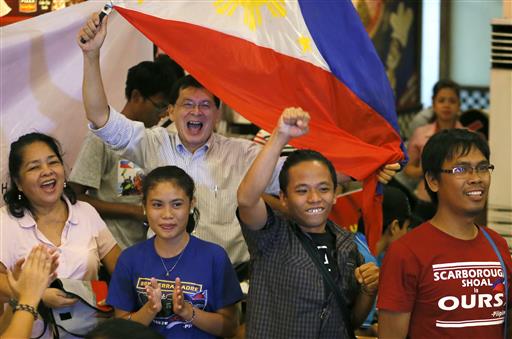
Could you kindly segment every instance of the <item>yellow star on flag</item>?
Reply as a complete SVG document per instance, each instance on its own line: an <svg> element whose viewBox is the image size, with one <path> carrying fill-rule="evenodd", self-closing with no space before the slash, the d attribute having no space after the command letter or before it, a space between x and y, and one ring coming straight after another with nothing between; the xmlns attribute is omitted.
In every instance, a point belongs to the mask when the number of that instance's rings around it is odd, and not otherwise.
<svg viewBox="0 0 512 339"><path fill-rule="evenodd" d="M302 49L303 54L304 53L312 51L311 42L311 38L309 37L303 36L301 35L297 40Z"/></svg>

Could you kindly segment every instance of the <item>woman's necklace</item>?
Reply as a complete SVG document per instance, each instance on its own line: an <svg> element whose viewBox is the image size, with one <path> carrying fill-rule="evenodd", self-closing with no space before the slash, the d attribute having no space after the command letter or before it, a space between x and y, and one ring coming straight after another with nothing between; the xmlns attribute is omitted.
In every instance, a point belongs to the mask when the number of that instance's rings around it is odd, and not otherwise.
<svg viewBox="0 0 512 339"><path fill-rule="evenodd" d="M168 277L170 276L170 274L175 268L179 262L182 256L185 251L186 247L185 247L180 254L177 260L172 267L168 270L164 262L162 257L159 255L162 264L166 272L165 276Z"/></svg>

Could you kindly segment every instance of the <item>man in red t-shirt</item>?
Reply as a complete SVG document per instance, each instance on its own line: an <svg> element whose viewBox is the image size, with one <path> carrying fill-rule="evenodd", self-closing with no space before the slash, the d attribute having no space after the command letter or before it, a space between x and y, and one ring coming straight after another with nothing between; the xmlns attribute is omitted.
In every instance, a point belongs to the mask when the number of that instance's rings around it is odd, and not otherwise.
<svg viewBox="0 0 512 339"><path fill-rule="evenodd" d="M490 151L486 141L478 135L466 130L455 129L439 132L430 139L423 150L422 163L427 191L438 208L434 217L392 244L385 257L381 271L378 302L379 316L379 338L438 338L442 337L463 338L503 338L505 331L505 317L509 317L507 337L512 338L511 317L512 290L509 286L512 279L512 262L506 241L494 231L485 229L497 246L506 267L505 274L497 254L481 228L475 225L475 219L485 207L493 167L489 162ZM508 286L508 304L506 300L505 286Z"/></svg>

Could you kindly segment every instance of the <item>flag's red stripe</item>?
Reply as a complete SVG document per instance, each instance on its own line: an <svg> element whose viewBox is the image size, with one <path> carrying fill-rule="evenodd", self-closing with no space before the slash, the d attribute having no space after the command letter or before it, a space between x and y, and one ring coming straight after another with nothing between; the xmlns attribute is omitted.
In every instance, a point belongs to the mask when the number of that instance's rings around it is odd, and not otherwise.
<svg viewBox="0 0 512 339"><path fill-rule="evenodd" d="M318 149L328 156L337 166L348 174L360 178L365 177L376 169L380 164L398 159L400 155L400 138L386 120L375 112L328 72L313 65L259 46L245 40L195 25L155 17L118 7L119 12L149 38L228 104L258 126L268 130L272 130L283 108L291 106L300 106L312 114L312 127L309 135L296 141L297 146ZM352 160L348 167L346 162L348 158Z"/></svg>

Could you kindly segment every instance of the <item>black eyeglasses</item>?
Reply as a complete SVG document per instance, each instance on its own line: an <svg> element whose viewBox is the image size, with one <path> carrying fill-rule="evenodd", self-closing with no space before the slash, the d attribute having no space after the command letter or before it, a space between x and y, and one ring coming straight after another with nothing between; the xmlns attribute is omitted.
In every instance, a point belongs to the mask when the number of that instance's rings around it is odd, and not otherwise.
<svg viewBox="0 0 512 339"><path fill-rule="evenodd" d="M149 97L145 98L148 100L149 100L156 109L158 112L162 112L168 109L169 105L169 103L167 102L157 103L154 101Z"/></svg>
<svg viewBox="0 0 512 339"><path fill-rule="evenodd" d="M485 164L480 164L474 167L469 165L461 165L455 166L450 169L440 169L439 171L443 173L451 174L457 177L466 177L473 174L474 172L479 175L486 175L491 174L494 169L494 165L483 163Z"/></svg>

